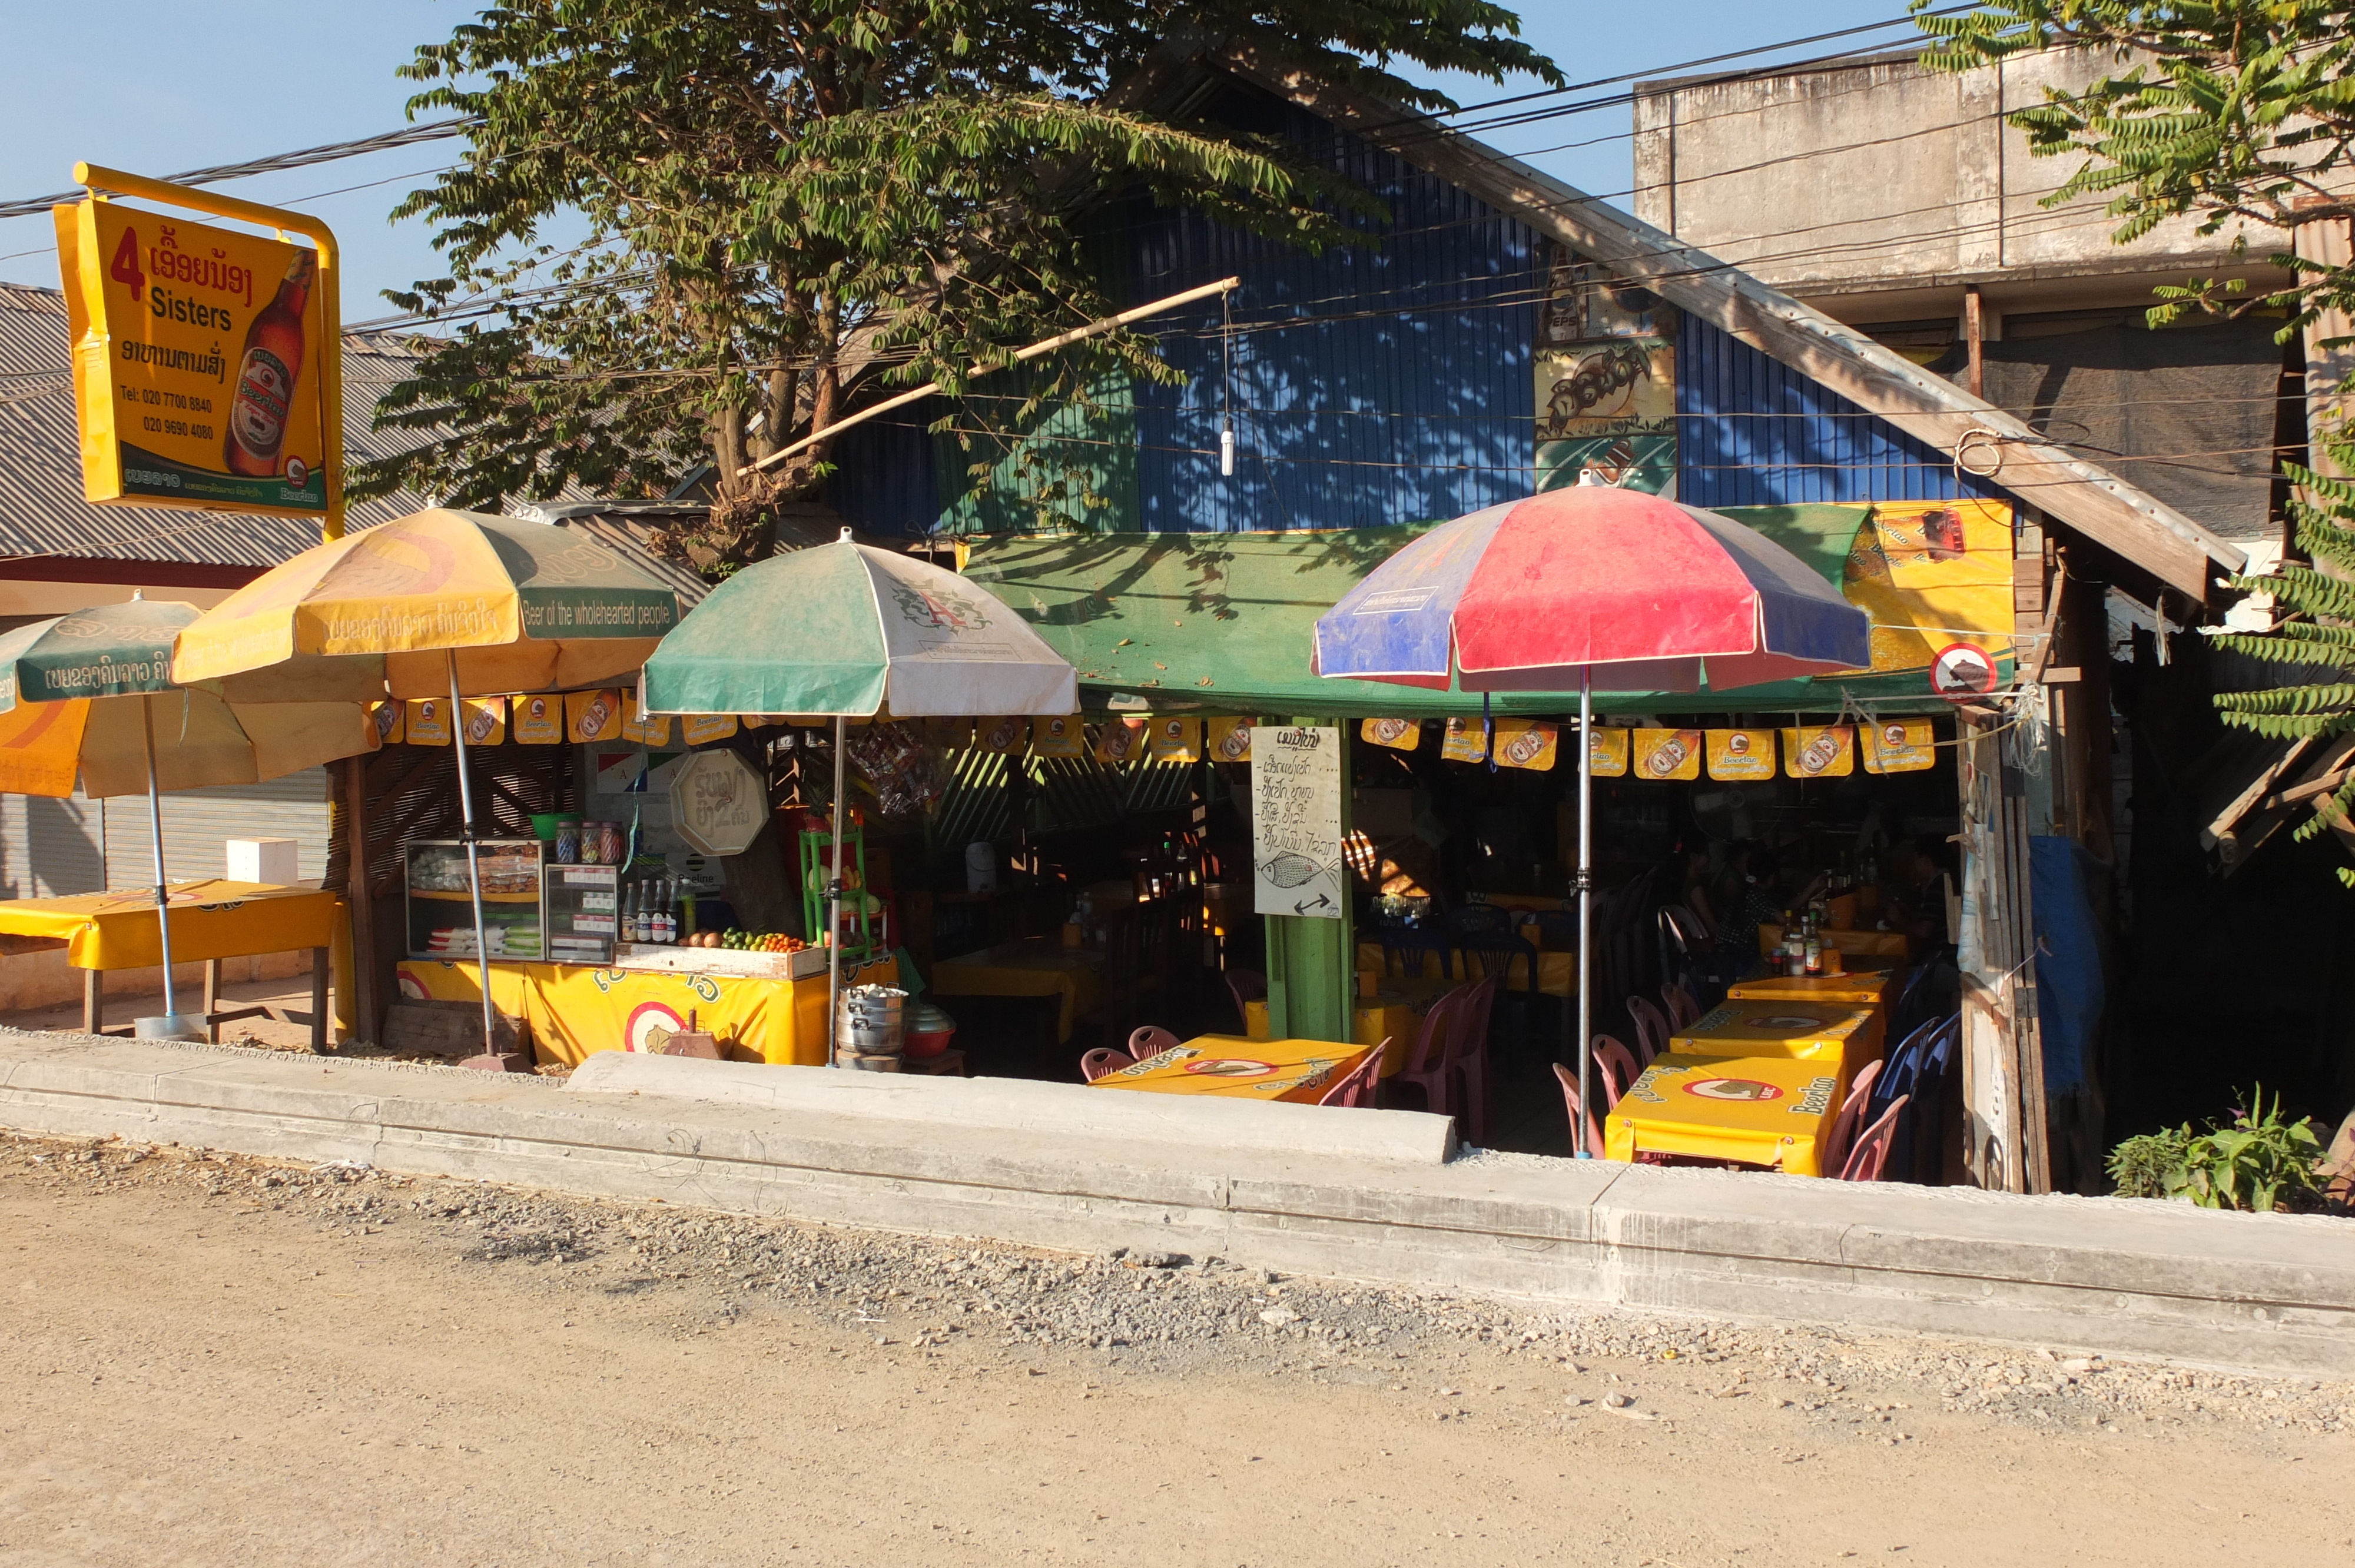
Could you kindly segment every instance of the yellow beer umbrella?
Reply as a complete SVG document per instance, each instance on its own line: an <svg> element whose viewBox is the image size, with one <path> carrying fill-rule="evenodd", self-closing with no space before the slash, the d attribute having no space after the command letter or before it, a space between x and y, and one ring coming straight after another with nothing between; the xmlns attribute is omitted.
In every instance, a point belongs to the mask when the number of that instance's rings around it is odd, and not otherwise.
<svg viewBox="0 0 2355 1568"><path fill-rule="evenodd" d="M288 701L325 694L448 697L503 694L594 686L637 669L678 619L674 591L596 539L559 525L437 507L313 548L272 569L181 630L175 648L174 678L247 701ZM496 1054L466 740L459 726L455 751L482 983L485 1059Z"/></svg>
<svg viewBox="0 0 2355 1568"><path fill-rule="evenodd" d="M176 687L168 677L173 638L200 615L195 605L135 598L126 603L99 607L19 628L0 637L0 791L63 798L80 787L91 798L148 794L166 1012L159 1025L166 1035L189 1033L194 1026L177 1015L173 980L160 798L162 791L261 781L371 749L378 743L365 707L350 700L246 704Z"/></svg>

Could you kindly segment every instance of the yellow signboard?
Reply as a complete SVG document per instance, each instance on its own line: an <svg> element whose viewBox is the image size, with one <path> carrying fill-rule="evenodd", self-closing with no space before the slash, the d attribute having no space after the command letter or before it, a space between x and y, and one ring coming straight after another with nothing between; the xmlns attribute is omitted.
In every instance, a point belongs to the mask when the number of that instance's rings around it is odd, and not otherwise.
<svg viewBox="0 0 2355 1568"><path fill-rule="evenodd" d="M328 433L320 358L330 314L313 249L92 198L54 209L69 318L86 496L89 501L310 516L329 513Z"/></svg>

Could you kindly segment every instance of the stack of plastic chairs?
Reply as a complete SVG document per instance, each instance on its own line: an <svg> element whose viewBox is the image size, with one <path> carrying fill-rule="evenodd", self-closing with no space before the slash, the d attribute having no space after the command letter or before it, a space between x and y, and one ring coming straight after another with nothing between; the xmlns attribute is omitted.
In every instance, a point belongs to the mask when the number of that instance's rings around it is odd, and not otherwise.
<svg viewBox="0 0 2355 1568"><path fill-rule="evenodd" d="M1934 1184L1939 1175L1946 1089L1958 1051L1960 1019L1957 1013L1922 1023L1889 1052L1884 1067L1874 1086L1864 1120L1876 1124L1902 1103L1905 1108L1892 1127L1887 1166L1894 1179Z"/></svg>

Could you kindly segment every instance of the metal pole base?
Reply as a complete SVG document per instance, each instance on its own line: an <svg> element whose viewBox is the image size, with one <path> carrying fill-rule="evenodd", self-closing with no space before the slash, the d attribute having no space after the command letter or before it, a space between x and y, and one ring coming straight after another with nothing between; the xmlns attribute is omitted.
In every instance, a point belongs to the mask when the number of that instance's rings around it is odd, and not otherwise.
<svg viewBox="0 0 2355 1568"><path fill-rule="evenodd" d="M173 1012L134 1019L133 1037L142 1040L207 1042L208 1038L208 1025L205 1015Z"/></svg>

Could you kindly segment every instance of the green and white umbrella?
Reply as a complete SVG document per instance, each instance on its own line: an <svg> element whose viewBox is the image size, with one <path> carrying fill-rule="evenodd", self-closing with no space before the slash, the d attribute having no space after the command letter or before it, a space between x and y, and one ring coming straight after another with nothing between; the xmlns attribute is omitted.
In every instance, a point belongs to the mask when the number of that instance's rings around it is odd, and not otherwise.
<svg viewBox="0 0 2355 1568"><path fill-rule="evenodd" d="M966 579L920 560L854 543L847 527L838 541L758 563L727 580L685 617L645 662L642 696L648 714L789 714L836 717L832 870L828 887L829 1041L838 1004L846 718L1069 715L1077 709L1076 671L1007 605Z"/></svg>

